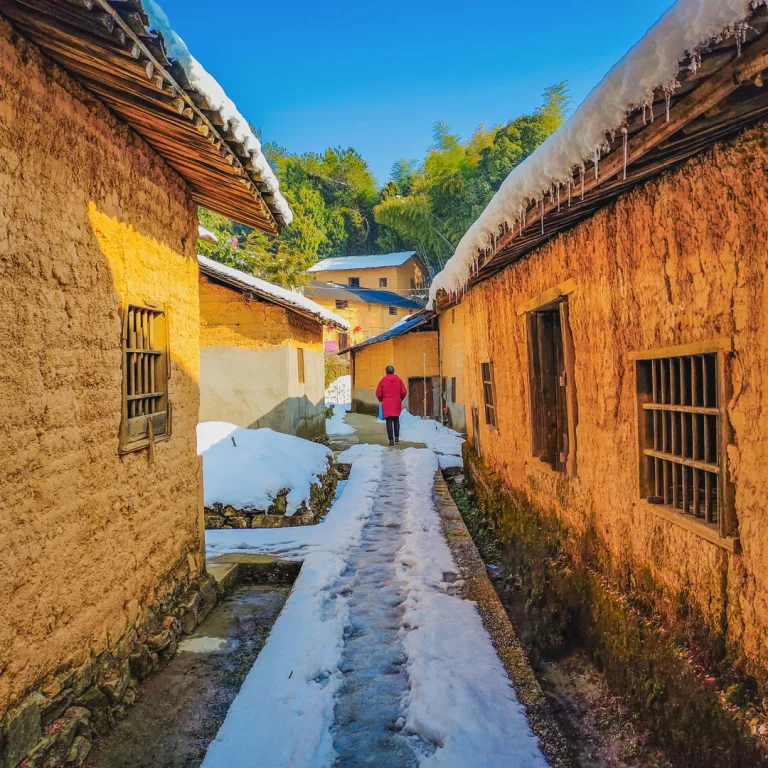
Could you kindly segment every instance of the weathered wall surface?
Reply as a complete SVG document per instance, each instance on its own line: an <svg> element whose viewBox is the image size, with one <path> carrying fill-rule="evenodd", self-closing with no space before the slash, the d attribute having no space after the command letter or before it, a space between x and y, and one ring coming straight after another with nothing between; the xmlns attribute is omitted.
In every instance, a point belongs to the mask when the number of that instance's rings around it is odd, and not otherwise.
<svg viewBox="0 0 768 768"><path fill-rule="evenodd" d="M380 290L411 289L411 279L415 281L417 288L423 284L424 275L416 260L412 258L401 265L396 267L356 269L314 273L310 276L315 280L331 282L346 286L350 277L359 278L359 287ZM379 282L380 278L387 278L387 287L382 287Z"/></svg>
<svg viewBox="0 0 768 768"><path fill-rule="evenodd" d="M201 348L200 421L220 420L251 428L266 427L304 437L315 437L325 431L323 328L321 324L267 301L243 298L243 293L200 276ZM297 348L304 349L305 383L299 384Z"/></svg>
<svg viewBox="0 0 768 768"><path fill-rule="evenodd" d="M350 327L349 336L350 345L356 344L378 335L391 328L394 324L415 311L415 310L398 307L396 315L389 315L389 306L385 305L349 301L347 309L336 308L335 300L312 295L313 300L349 322ZM336 338L334 333L326 334L326 340ZM357 327L360 331L354 331Z"/></svg>
<svg viewBox="0 0 768 768"><path fill-rule="evenodd" d="M408 388L408 378L431 378L439 375L438 346L438 332L426 331L409 333L395 338L365 347L354 354L353 379L353 409L357 412L378 412L378 402L374 394L378 384L385 373L386 366L393 365L396 373L405 383ZM408 408L408 397L403 406Z"/></svg>
<svg viewBox="0 0 768 768"><path fill-rule="evenodd" d="M467 428L467 416L464 405L465 395L464 372L464 339L463 326L467 322L465 305L461 304L439 315L438 320L439 328L440 361L442 375L445 379L446 393L446 406L449 412L450 426L457 431L465 432ZM455 400L452 396L451 381L454 377L456 381L456 389Z"/></svg>
<svg viewBox="0 0 768 768"><path fill-rule="evenodd" d="M749 659L754 670L768 669L768 530L765 500L768 495L768 392L763 371L768 370L768 188L768 128L764 123L730 144L720 146L629 195L494 278L469 291L464 301L465 407L481 406L480 363L491 359L495 365L499 432L480 425L482 457L512 489L523 490L536 504L555 513L577 532L593 526L610 557L609 567L618 578L647 573L670 594L682 594L697 605L715 630L723 625L729 642ZM736 556L663 518L638 497L635 383L630 351L725 338L733 339L734 353L729 374L734 395L727 408L734 434L727 451L730 476L734 482L742 553ZM579 414L577 433L578 479L555 474L530 457L525 321L515 313L519 304L573 277L578 288L570 298L570 319L575 347L575 374Z"/></svg>
<svg viewBox="0 0 768 768"><path fill-rule="evenodd" d="M140 140L0 21L0 390L0 502L2 506L0 594L0 713L52 673L102 658L146 618L147 607L202 570L202 471L196 452L199 359L196 242L196 209L180 179ZM173 413L173 437L156 445L153 464L146 451L118 456L118 438L121 414L121 298L167 305L172 365L169 387Z"/></svg>

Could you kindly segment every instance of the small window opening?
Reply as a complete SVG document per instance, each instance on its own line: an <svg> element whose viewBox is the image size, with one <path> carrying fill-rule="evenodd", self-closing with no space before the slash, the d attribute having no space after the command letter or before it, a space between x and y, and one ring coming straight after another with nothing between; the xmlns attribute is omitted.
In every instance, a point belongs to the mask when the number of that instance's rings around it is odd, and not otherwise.
<svg viewBox="0 0 768 768"><path fill-rule="evenodd" d="M126 304L123 311L123 332L122 337L123 359L122 412L120 439L120 451L126 453L146 447L152 443L169 437L171 426L168 386L169 371L167 326L165 313L158 309L132 304Z"/></svg>
<svg viewBox="0 0 768 768"><path fill-rule="evenodd" d="M340 351L345 349L349 346L348 341L348 334L345 332L339 332L339 339L338 346Z"/></svg>
<svg viewBox="0 0 768 768"><path fill-rule="evenodd" d="M495 407L495 390L492 361L481 364L481 372L485 412L485 419L487 424L493 427L497 427Z"/></svg>
<svg viewBox="0 0 768 768"><path fill-rule="evenodd" d="M389 308L389 315L397 315L397 307L391 306Z"/></svg>
<svg viewBox="0 0 768 768"><path fill-rule="evenodd" d="M304 348L297 348L297 356L298 378L298 384L305 384L305 371Z"/></svg>
<svg viewBox="0 0 768 768"><path fill-rule="evenodd" d="M339 299L335 300L335 308L337 309L341 309L343 310L348 308L348 301L344 300L337 300Z"/></svg>
<svg viewBox="0 0 768 768"><path fill-rule="evenodd" d="M386 288L388 284L388 279L385 277L381 278L379 278L379 287L384 288Z"/></svg>
<svg viewBox="0 0 768 768"><path fill-rule="evenodd" d="M359 287L360 285L360 278L358 277L349 277L348 280L348 285L352 287Z"/></svg>
<svg viewBox="0 0 768 768"><path fill-rule="evenodd" d="M450 389L449 394L451 402L455 403L457 402L456 397L456 377L451 377L450 382Z"/></svg>

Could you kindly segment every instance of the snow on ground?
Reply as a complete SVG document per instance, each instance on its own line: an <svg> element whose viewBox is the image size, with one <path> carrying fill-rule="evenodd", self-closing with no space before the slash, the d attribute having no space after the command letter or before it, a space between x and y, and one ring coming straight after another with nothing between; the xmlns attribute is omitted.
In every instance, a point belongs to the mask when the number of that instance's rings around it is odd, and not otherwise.
<svg viewBox="0 0 768 768"><path fill-rule="evenodd" d="M344 420L349 408L344 405L333 405L333 417L330 419L326 419L326 432L329 436L353 434L356 430L351 425L347 424Z"/></svg>
<svg viewBox="0 0 768 768"><path fill-rule="evenodd" d="M346 406L348 411L351 407L351 375L347 374L339 377L332 382L325 391L325 400L326 404L342 405Z"/></svg>
<svg viewBox="0 0 768 768"><path fill-rule="evenodd" d="M463 462L461 458L461 446L465 442L459 433L441 424L433 419L422 419L405 410L401 413L400 420L401 428L400 439L405 442L422 443L439 455L440 469L462 466Z"/></svg>
<svg viewBox="0 0 768 768"><path fill-rule="evenodd" d="M274 202L287 226L293 222L293 215L286 201L280 193L279 182L263 153L261 143L251 130L247 121L226 94L221 86L202 66L191 54L183 40L174 32L165 13L155 0L143 0L143 7L149 19L151 29L162 34L170 58L177 60L184 70L191 85L205 95L211 108L220 112L225 122L230 124L238 142L244 145L249 153L254 167L265 185L274 198Z"/></svg>
<svg viewBox="0 0 768 768"><path fill-rule="evenodd" d="M326 473L333 454L323 445L268 429L247 429L225 422L202 422L197 427L198 454L203 457L204 491L205 507L218 503L241 509L267 509L280 491L287 488L287 515L292 516L304 502L309 503L311 486L317 483L319 476Z"/></svg>
<svg viewBox="0 0 768 768"><path fill-rule="evenodd" d="M725 30L734 30L747 16L751 7L764 4L766 0L677 0L636 45L615 65L566 122L531 155L511 172L482 214L462 238L454 254L432 283L430 290L430 306L440 289L450 292L462 290L468 280L471 267L479 253L491 249L504 224L513 228L530 202L539 200L555 186L567 184L574 171L587 161L592 161L606 144L606 134L621 131L630 112L652 102L654 89L673 89L681 62L707 45Z"/></svg>
<svg viewBox="0 0 768 768"><path fill-rule="evenodd" d="M475 603L451 593L453 587L444 580L458 571L442 533L441 521L434 507L432 479L437 469L437 459L432 451L410 448L404 452L408 489L405 510L406 539L396 558L406 597L402 628L410 690L406 697L404 713L404 731L439 746L434 753L420 756L420 766L449 768L514 766L518 768L544 768L547 764L528 725L524 709L518 701L504 668L484 628Z"/></svg>
<svg viewBox="0 0 768 768"><path fill-rule="evenodd" d="M315 526L278 530L206 531L209 554L224 551L275 553L302 558L304 563L290 596L205 757L203 768L223 768L258 765L262 768L318 768L332 763L334 755L331 727L333 723L335 698L343 680L340 666L348 617L347 598L333 590L345 568L349 549L359 541L362 529L373 508L374 497L381 471L382 448L375 446L356 446L356 451L346 458L352 465L349 481L323 522Z"/></svg>

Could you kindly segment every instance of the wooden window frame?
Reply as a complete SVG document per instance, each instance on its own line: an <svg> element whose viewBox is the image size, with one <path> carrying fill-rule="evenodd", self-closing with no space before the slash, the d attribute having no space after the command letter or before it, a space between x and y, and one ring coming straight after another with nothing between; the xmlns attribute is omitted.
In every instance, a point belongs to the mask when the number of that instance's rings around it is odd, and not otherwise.
<svg viewBox="0 0 768 768"><path fill-rule="evenodd" d="M387 288L388 286L388 278L384 277L380 277L379 280L379 287L382 288Z"/></svg>
<svg viewBox="0 0 768 768"><path fill-rule="evenodd" d="M339 351L348 347L349 343L349 334L346 332L339 332L338 347Z"/></svg>
<svg viewBox="0 0 768 768"><path fill-rule="evenodd" d="M346 300L342 300L336 299L335 302L335 308L338 310L344 310L348 309L348 301Z"/></svg>
<svg viewBox="0 0 768 768"><path fill-rule="evenodd" d="M552 467L552 471L572 477L577 478L577 445L578 403L575 382L575 350L570 325L570 314L569 295L576 291L575 281L569 280L519 306L517 314L525 316L525 323L528 358L528 388L531 455ZM543 380L539 370L541 354L538 324L538 316L542 313L553 313L559 315L560 337L562 344L563 369L556 385L565 389L561 402L565 409L563 437L567 439L567 450L558 452L553 458L545 457L544 438L541 432L543 394L541 390ZM560 394L555 392L556 403Z"/></svg>
<svg viewBox="0 0 768 768"><path fill-rule="evenodd" d="M169 319L165 305L160 306L148 301L133 301L125 299L121 311L122 332L121 337L122 367L121 398L121 419L118 450L120 454L127 454L147 448L152 452L154 443L168 440L172 433L172 407L169 396L169 381L171 374L169 332ZM142 330L137 326L140 321Z"/></svg>
<svg viewBox="0 0 768 768"><path fill-rule="evenodd" d="M740 552L735 511L735 489L728 475L726 449L731 440L731 429L727 411L729 397L728 372L732 344L730 338L630 353L634 375L634 390L637 403L636 416L638 497L659 515L735 553ZM698 473L703 473L705 493L703 518L696 513L701 503ZM704 457L698 457L698 428L705 430L702 438ZM710 365L714 379L714 392L707 380ZM707 493L714 474L716 487L714 495ZM668 444L661 448L671 447L670 451L658 451L660 439ZM689 499L688 472L692 483L693 497ZM711 441L713 421L715 454L713 458ZM672 476L671 493L666 481ZM661 495L659 495L659 472L661 472ZM650 467L651 460L654 464L653 478ZM690 418L690 436L686 416Z"/></svg>
<svg viewBox="0 0 768 768"><path fill-rule="evenodd" d="M498 430L498 426L495 383L495 375L493 362L489 360L485 363L481 363L481 388L483 395L483 403L486 426L494 430Z"/></svg>
<svg viewBox="0 0 768 768"><path fill-rule="evenodd" d="M303 386L306 382L305 365L305 358L304 349L298 346L297 350L297 370L298 384Z"/></svg>

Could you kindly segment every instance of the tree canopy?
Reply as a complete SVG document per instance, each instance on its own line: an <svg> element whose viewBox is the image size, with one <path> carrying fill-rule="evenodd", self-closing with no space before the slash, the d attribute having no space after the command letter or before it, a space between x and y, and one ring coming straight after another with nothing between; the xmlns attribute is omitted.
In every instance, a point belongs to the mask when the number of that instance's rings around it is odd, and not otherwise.
<svg viewBox="0 0 768 768"><path fill-rule="evenodd" d="M276 143L266 143L263 150L279 177L282 191L294 213L294 222L275 239L201 208L200 222L219 237L218 244L199 243L200 253L226 264L287 287L307 284L306 269L323 257L398 251L408 249L418 250L435 271L440 269L470 225L475 221L511 170L535 150L565 119L570 101L565 81L545 89L541 106L529 115L522 115L492 129L481 125L464 141L443 120L434 124L433 141L423 161L400 158L392 166L390 179L380 189L366 161L352 148L331 147L321 153L292 154Z"/></svg>

